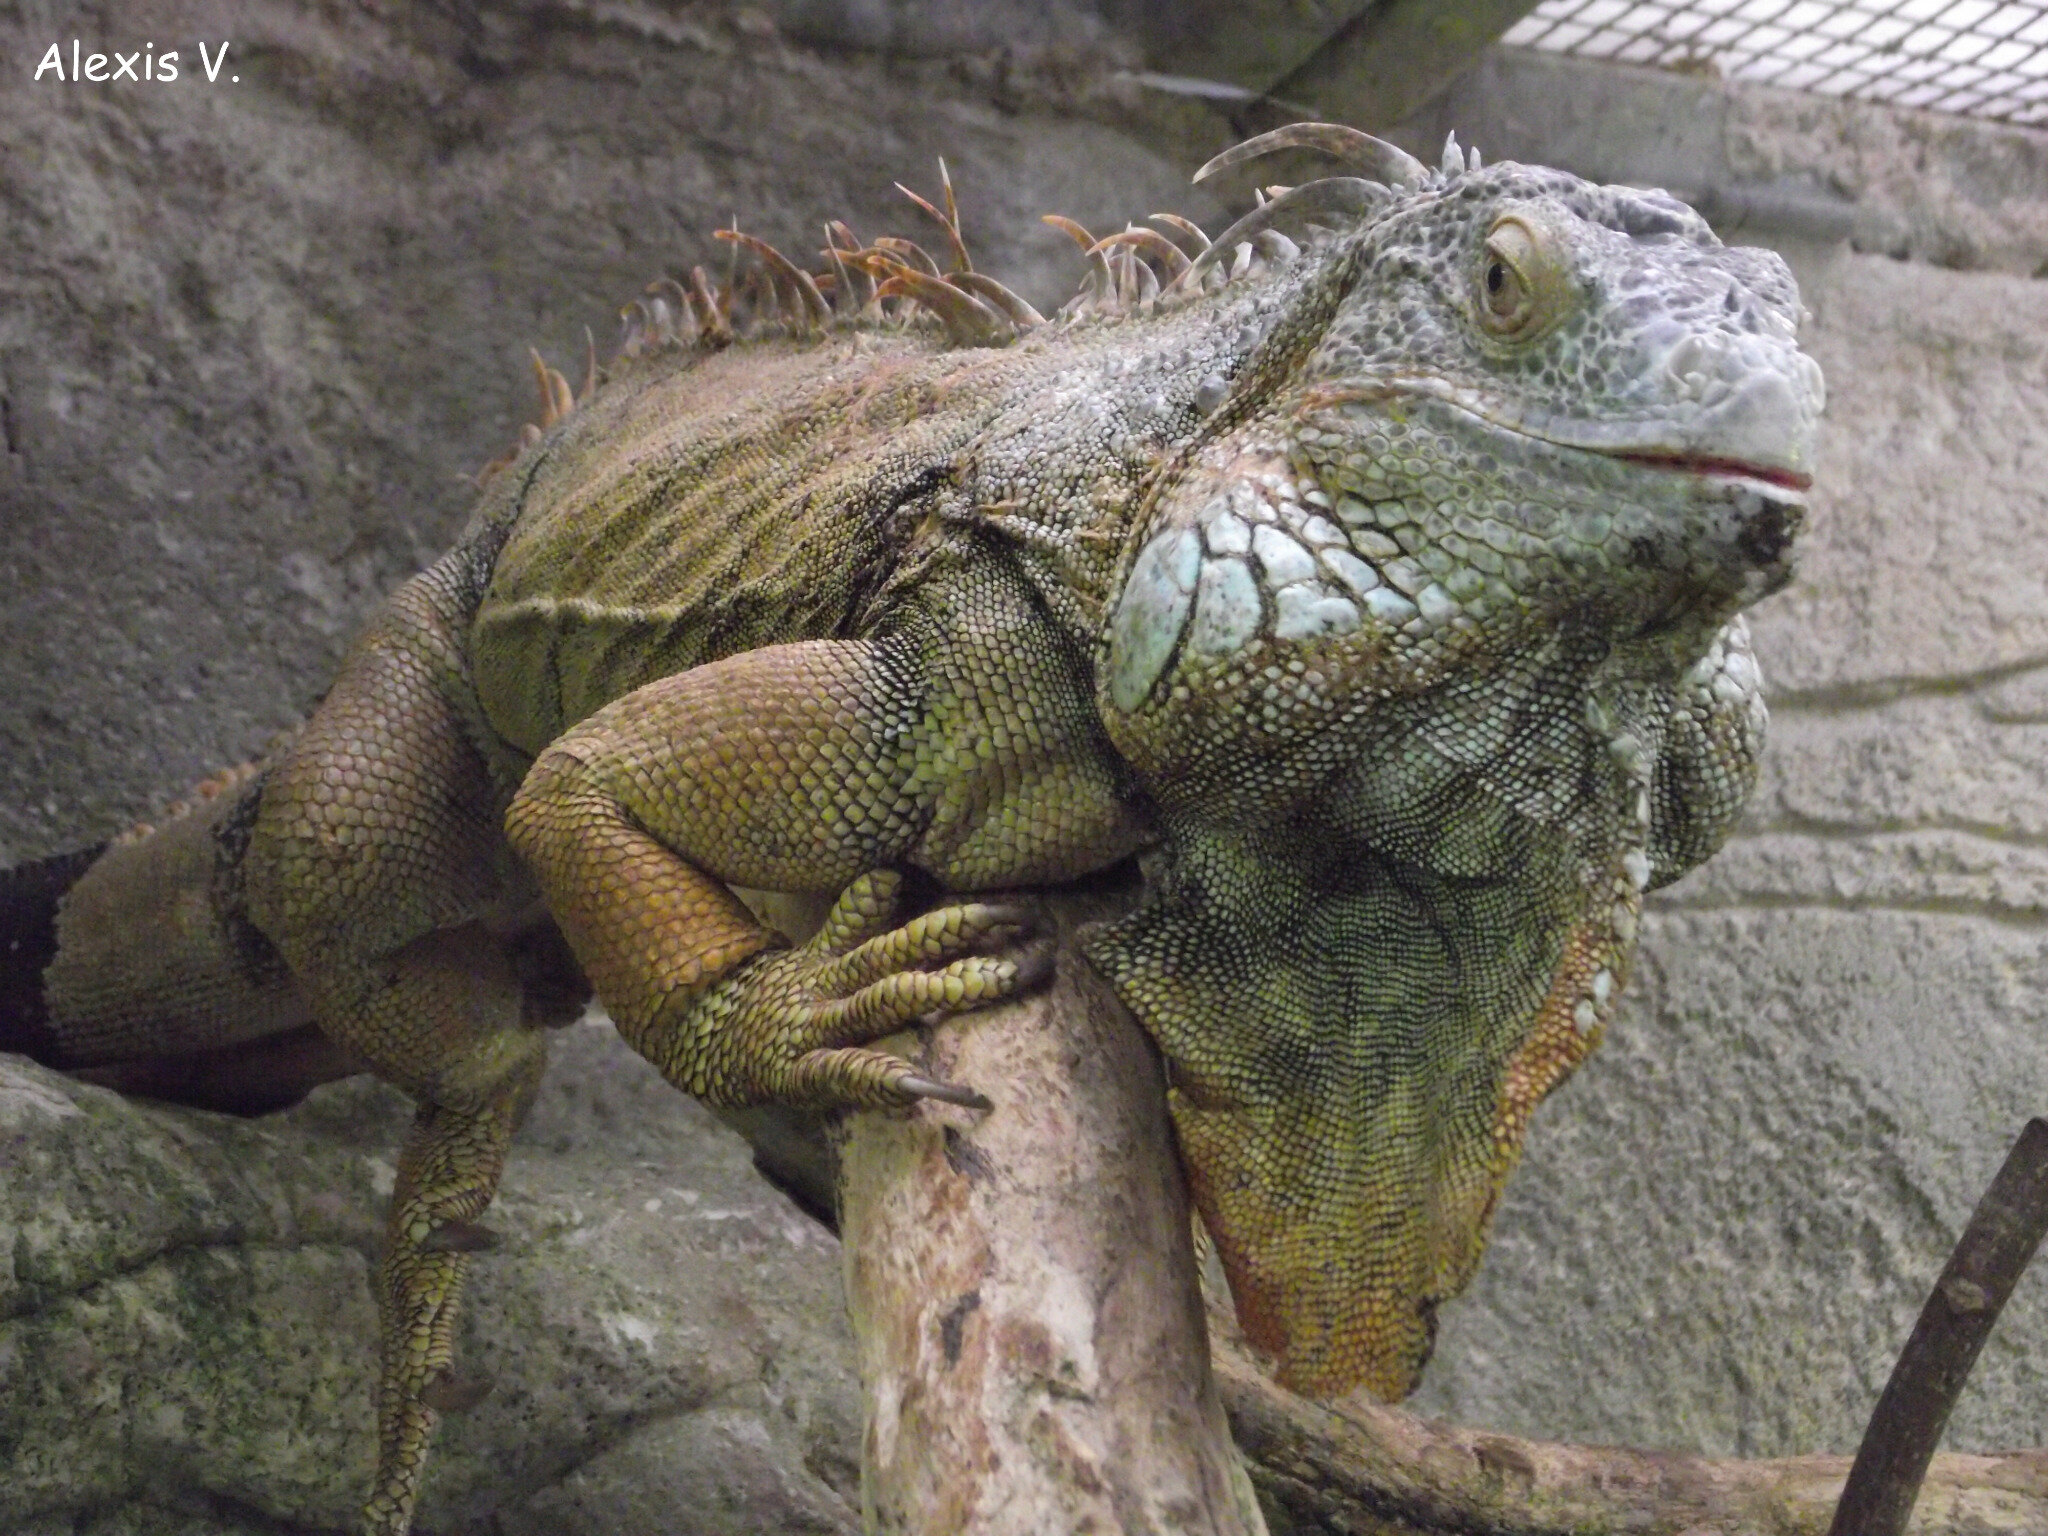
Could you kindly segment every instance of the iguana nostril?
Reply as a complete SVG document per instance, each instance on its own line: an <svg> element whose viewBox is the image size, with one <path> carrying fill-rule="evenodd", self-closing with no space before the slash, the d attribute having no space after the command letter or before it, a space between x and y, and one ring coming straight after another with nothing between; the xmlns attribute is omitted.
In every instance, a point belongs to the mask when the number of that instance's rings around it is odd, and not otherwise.
<svg viewBox="0 0 2048 1536"><path fill-rule="evenodd" d="M1695 392L1703 383L1707 367L1708 349L1703 339L1697 335L1690 335L1676 344L1667 357L1666 370L1671 377Z"/></svg>

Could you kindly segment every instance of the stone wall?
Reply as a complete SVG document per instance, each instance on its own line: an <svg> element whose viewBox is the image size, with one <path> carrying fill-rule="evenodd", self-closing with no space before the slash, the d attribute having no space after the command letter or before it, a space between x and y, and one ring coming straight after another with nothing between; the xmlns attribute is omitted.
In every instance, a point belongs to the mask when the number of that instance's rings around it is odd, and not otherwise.
<svg viewBox="0 0 2048 1536"><path fill-rule="evenodd" d="M933 191L946 157L978 260L1048 308L1069 294L1085 268L1068 238L1038 223L1050 211L1105 229L1165 207L1211 223L1222 208L1186 174L1230 135L1221 118L1112 80L1113 57L1028 48L926 61L816 52L782 39L759 10L711 3L336 7L131 0L0 12L0 578L0 866L113 833L301 718L371 603L445 546L474 496L464 478L502 453L535 409L528 346L579 379L586 326L608 353L621 306L657 274L726 260L710 231L729 221L799 253L821 244L820 222L839 216L861 233L914 232L923 220L891 183ZM171 84L64 85L32 75L50 41L181 50L181 77ZM209 85L197 54L226 36L233 62Z"/></svg>

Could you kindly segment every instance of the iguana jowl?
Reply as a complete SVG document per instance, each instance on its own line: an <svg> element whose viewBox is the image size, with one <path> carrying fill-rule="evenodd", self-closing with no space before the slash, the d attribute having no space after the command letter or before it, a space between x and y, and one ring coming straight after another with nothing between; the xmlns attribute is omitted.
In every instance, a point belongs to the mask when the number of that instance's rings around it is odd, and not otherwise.
<svg viewBox="0 0 2048 1536"><path fill-rule="evenodd" d="M1183 220L1090 243L1090 286L1051 323L968 266L949 204L950 274L907 244L835 236L820 279L757 243L753 335L734 337L733 293L664 282L632 311L623 352L581 401L544 371L547 428L496 472L457 547L387 601L302 732L245 785L96 861L64 896L48 969L17 1001L13 1035L72 1065L232 1043L307 1019L418 1098L377 1279L384 1353L371 1533L407 1529L435 1409L455 1399L454 1311L513 1130L541 1075L548 1014L513 935L556 924L625 1037L680 1087L713 1101L879 1106L968 1093L866 1046L912 1017L1002 998L1034 979L1015 908L965 900L898 922L901 871L965 894L1070 879L1139 855L1146 897L1088 949L1164 1052L1181 1151L1249 1333L1302 1389L1405 1394L1428 1356L1435 1305L1467 1282L1534 1105L1596 1042L1627 974L1642 894L1717 848L1753 783L1765 713L1739 610L1786 580L1821 400L1820 370L1797 348L1798 296L1778 257L1725 247L1674 199L1447 151L1439 170L1353 131L1308 124L1240 145L1216 169L1286 146L1335 152L1358 170L1278 192L1212 245ZM819 938L793 949L762 928L727 887L843 893Z"/></svg>

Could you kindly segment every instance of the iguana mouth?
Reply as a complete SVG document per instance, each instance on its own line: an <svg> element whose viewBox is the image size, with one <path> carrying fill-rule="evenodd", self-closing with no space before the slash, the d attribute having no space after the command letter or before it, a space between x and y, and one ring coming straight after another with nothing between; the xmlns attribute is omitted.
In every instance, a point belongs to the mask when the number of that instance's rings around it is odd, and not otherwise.
<svg viewBox="0 0 2048 1536"><path fill-rule="evenodd" d="M1709 481L1747 481L1781 494L1771 499L1803 498L1814 482L1812 475L1780 462L1718 454L1690 452L1678 447L1599 442L1593 433L1574 435L1562 432L1533 430L1528 426L1490 413L1476 412L1493 427L1557 447L1588 453L1619 462L1690 475ZM1454 402L1469 410L1464 402Z"/></svg>
<svg viewBox="0 0 2048 1536"><path fill-rule="evenodd" d="M1787 463L1806 457L1795 434L1778 443L1776 431L1764 433L1765 441L1742 445L1761 449L1769 458L1695 452L1677 443L1660 444L1635 429L1642 423L1600 423L1526 413L1475 390L1425 376L1389 374L1318 386L1306 402L1311 410L1356 401L1382 401L1402 395L1430 399L1474 418L1492 429L1555 448L1573 450L1613 460L1697 475L1711 480L1748 480L1798 498L1811 488L1813 476ZM1759 389L1775 389L1780 381L1758 378ZM1783 404L1794 404L1788 394Z"/></svg>
<svg viewBox="0 0 2048 1536"><path fill-rule="evenodd" d="M1622 451L1609 456L1628 462L1694 474L1713 479L1749 479L1799 494L1807 492L1814 482L1811 475L1775 466L1724 458L1643 451Z"/></svg>

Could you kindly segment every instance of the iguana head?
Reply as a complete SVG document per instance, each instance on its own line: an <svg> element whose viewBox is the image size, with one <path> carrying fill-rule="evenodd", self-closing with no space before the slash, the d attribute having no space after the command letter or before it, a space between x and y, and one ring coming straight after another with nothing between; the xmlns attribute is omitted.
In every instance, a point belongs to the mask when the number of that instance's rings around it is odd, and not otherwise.
<svg viewBox="0 0 2048 1536"><path fill-rule="evenodd" d="M1152 508L1109 630L1108 681L1116 713L1142 720L1172 689L1169 673L1204 672L1255 642L1341 637L1351 671L1403 692L1433 683L1460 654L1501 654L1520 632L1592 606L1611 630L1686 625L1697 654L1729 615L1784 583L1804 503L1823 392L1819 367L1798 348L1799 298L1789 270L1774 252L1723 246L1699 215L1665 193L1591 184L1563 172L1508 163L1482 168L1450 147L1438 172L1355 130L1301 124L1241 145L1211 166L1304 143L1369 160L1393 185L1340 176L1285 190L1237 226L1261 235L1289 212L1343 226L1311 240L1262 350L1246 356L1236 398ZM1242 545L1261 498L1274 503L1274 533L1302 547L1309 570L1268 537L1269 558ZM1209 280L1226 264L1235 229L1212 247ZM1200 292L1203 264L1179 286Z"/></svg>
<svg viewBox="0 0 2048 1536"><path fill-rule="evenodd" d="M1783 584L1811 473L1814 435L1823 399L1820 368L1798 348L1799 298L1789 270L1774 252L1724 247L1700 216L1665 193L1592 185L1559 171L1510 164L1454 170L1455 150L1441 173L1395 200L1356 237L1348 288L1304 371L1291 435L1299 457L1355 532L1377 529L1453 572L1475 547L1529 564L1496 572L1476 566L1444 595L1544 611L1589 598L1616 606L1707 601L1724 615Z"/></svg>
<svg viewBox="0 0 2048 1536"><path fill-rule="evenodd" d="M1464 1287L1535 1103L1592 1048L1627 976L1642 891L1717 847L1753 783L1763 709L1738 610L1787 580L1822 401L1820 369L1798 349L1796 286L1775 254L1723 247L1700 217L1671 197L1448 152L1439 171L1353 131L1307 124L1240 147L1226 164L1282 143L1336 149L1381 179L1332 178L1281 193L1218 246L1300 210L1323 224L1273 276L1272 320L1206 435L1186 450L1155 495L1106 624L1099 698L1110 735L1158 801L1167 833L1144 908L1097 939L1090 951L1167 1054L1181 1148L1248 1330L1305 1389L1405 1394L1428 1357L1437 1303Z"/></svg>

